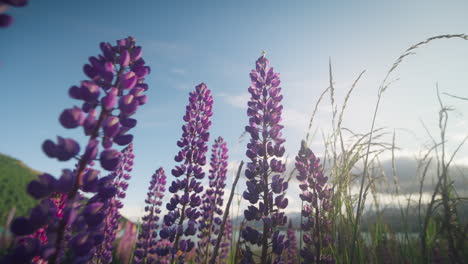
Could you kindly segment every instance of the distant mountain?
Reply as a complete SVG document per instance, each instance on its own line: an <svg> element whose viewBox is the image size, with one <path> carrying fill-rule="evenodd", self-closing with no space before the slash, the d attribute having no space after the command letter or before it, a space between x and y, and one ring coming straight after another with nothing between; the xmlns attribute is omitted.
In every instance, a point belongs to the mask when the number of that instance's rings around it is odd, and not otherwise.
<svg viewBox="0 0 468 264"><path fill-rule="evenodd" d="M392 207L388 207L380 211L378 216L375 211L368 211L362 215L362 231L371 231L378 220L380 218L383 223L391 230L395 232L403 232L406 230L410 232L419 232L419 221L418 206L411 206L407 209L403 207L403 211L406 222L402 217L402 211L398 208ZM468 202L459 202L456 212L458 223L464 226L468 224ZM435 209L434 218L437 222L442 221L443 208L441 206ZM425 205L423 205L422 212L422 217L424 220L424 215Z"/></svg>
<svg viewBox="0 0 468 264"><path fill-rule="evenodd" d="M379 212L381 221L393 232L405 232L406 230L409 232L419 232L419 221L418 208L415 206L411 206L407 211L408 215L406 215L406 207L404 210L407 221L403 221L400 208L390 207L385 208ZM362 231L371 231L378 219L378 216L374 210L367 210L362 216ZM468 202L460 202L457 207L457 214L459 223L462 225L468 224ZM298 229L300 228L301 218L301 214L297 212L287 214L288 220L292 222L293 228ZM242 213L241 215L232 219L232 222L235 228L238 228L244 219L244 215ZM249 224L259 230L263 228L263 221L255 221ZM442 209L441 207L436 210L438 216L443 214ZM286 226L279 229L285 230Z"/></svg>
<svg viewBox="0 0 468 264"><path fill-rule="evenodd" d="M4 224L6 217L10 210L14 207L16 208L16 216L26 215L30 209L36 205L37 201L28 195L26 191L26 186L31 180L36 179L40 172L32 169L20 161L4 154L0 154L0 226Z"/></svg>
<svg viewBox="0 0 468 264"><path fill-rule="evenodd" d="M292 222L292 225L295 230L300 228L301 220L300 216L302 215L298 212L294 212L292 213L287 214L288 220ZM244 219L244 217L243 212L242 214L236 217L231 219L232 223L232 224L235 228L239 228L239 227ZM253 221L248 224L258 230L261 230L263 227L263 222L261 221ZM280 227L281 230L285 230L287 229L287 225L283 227Z"/></svg>

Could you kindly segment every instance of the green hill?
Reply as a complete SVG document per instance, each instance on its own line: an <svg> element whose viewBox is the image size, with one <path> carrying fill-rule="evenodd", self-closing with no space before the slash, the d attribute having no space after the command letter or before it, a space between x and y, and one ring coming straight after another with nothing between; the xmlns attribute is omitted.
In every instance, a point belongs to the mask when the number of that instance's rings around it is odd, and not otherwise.
<svg viewBox="0 0 468 264"><path fill-rule="evenodd" d="M0 226L4 224L5 219L11 208L16 207L16 216L22 215L26 215L31 208L38 202L28 195L26 191L26 187L29 182L37 177L40 172L33 170L20 161L6 155L0 153Z"/></svg>
<svg viewBox="0 0 468 264"><path fill-rule="evenodd" d="M19 160L0 153L0 231L2 225L4 225L7 215L14 206L16 209L15 217L27 215L30 209L34 207L38 202L26 193L26 186L31 180L36 179L40 172L30 168ZM123 215L121 220L128 221ZM83 200L86 202L87 198Z"/></svg>

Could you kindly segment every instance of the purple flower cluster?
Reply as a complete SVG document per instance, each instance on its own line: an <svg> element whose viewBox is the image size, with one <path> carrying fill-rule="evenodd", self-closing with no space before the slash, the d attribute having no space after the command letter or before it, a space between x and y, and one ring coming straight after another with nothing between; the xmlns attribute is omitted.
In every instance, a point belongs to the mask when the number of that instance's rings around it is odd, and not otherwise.
<svg viewBox="0 0 468 264"><path fill-rule="evenodd" d="M205 175L202 168L206 163L206 153L208 149L206 144L209 139L209 129L211 125L211 121L213 100L211 92L204 83L200 83L189 95L189 103L186 108L186 113L182 119L187 123L182 127L183 133L181 139L176 143L181 149L175 157L175 161L181 163L172 170L172 175L176 178L168 189L173 195L166 207L169 212L164 216L164 223L166 227L159 232L161 239L168 239L174 245L170 253L168 248L158 249L158 255L163 256L171 253L172 261L183 261L184 253L191 251L195 245L191 239L181 239L182 236L189 237L194 236L197 231L197 220L200 215L199 208L201 204L201 200L200 193L204 190L201 181Z"/></svg>
<svg viewBox="0 0 468 264"><path fill-rule="evenodd" d="M167 238L162 238L160 237L157 241L155 246L155 250L156 254L155 257L157 257L157 263L160 264L164 264L171 263L172 257L168 252L173 248L174 242L172 242ZM165 225L165 221L162 221L161 226L159 230L163 230L164 229L169 227Z"/></svg>
<svg viewBox="0 0 468 264"><path fill-rule="evenodd" d="M212 147L212 152L210 162L209 189L208 187L202 197L203 201L201 208L201 215L199 227L200 232L198 236L200 239L198 243L197 254L197 260L206 263L209 261L212 255L212 247L216 242L216 238L220 231L220 226L222 222L223 208L223 198L227 171L228 159L228 149L226 143L222 137L218 137Z"/></svg>
<svg viewBox="0 0 468 264"><path fill-rule="evenodd" d="M145 208L146 215L142 219L141 228L135 250L133 263L153 263L156 261L154 257L156 255L157 233L159 226L158 222L161 211L160 209L164 195L166 183L166 176L162 166L153 174L149 189L147 194L148 196L145 202L147 204Z"/></svg>
<svg viewBox="0 0 468 264"><path fill-rule="evenodd" d="M112 148L114 144L125 146L132 142L133 136L127 132L136 125L136 120L130 117L137 111L139 106L146 103L146 97L143 93L149 88L143 79L150 71L141 57L142 53L141 47L135 45L135 40L131 37L119 40L115 46L108 43L101 43L102 56L88 58L90 63L84 66L84 72L90 79L81 82L81 86L72 86L69 90L69 94L72 98L82 101L82 106L70 108L63 111L59 118L61 125L69 129L82 127L89 140L80 156L80 145L74 139L58 137L57 142L46 140L41 147L48 157L64 161L74 158L78 160L74 170L64 169L59 180L45 172L27 186L27 192L36 199L43 199L40 204L33 209L28 217L20 217L13 222L11 229L14 234L19 236L32 234L39 228L46 228L48 242L42 246L37 238L29 238L6 256L7 261L18 263L28 262L37 255L51 264L57 263L62 256L65 245L71 250L69 256L76 261L87 261L93 256L95 247L104 241L103 229L106 206L104 201L108 202L118 192L111 177L98 178L99 171L92 168L95 159L99 159L102 168L109 171L114 171L121 165L122 153L118 150ZM61 218L56 215L57 207L48 197L58 194L66 194L66 199ZM80 192L94 193L101 197L83 207L78 199ZM99 151L100 143L103 149Z"/></svg>
<svg viewBox="0 0 468 264"><path fill-rule="evenodd" d="M171 242L167 239L158 239L155 246L155 250L156 254L155 257L157 257L157 264L165 264L170 263L171 259L171 256L169 255L164 256L160 256L158 252L162 251L166 251L171 248L173 247L173 242ZM163 220L162 227L163 228L165 228L166 227Z"/></svg>
<svg viewBox="0 0 468 264"><path fill-rule="evenodd" d="M28 0L0 0L0 23L0 27L7 27L11 25L13 21L13 17L7 14L5 14L1 13L3 11L9 8L9 6L18 7L22 7L28 4Z"/></svg>
<svg viewBox="0 0 468 264"><path fill-rule="evenodd" d="M332 226L329 217L332 208L330 204L331 190L326 184L328 179L323 173L323 169L318 158L314 154L307 145L305 141L302 141L300 150L296 158L296 168L298 172L297 178L300 183L299 187L302 191L300 198L304 203L302 210L302 215L306 220L301 227L304 232L302 239L305 244L301 250L300 254L304 263L334 263L331 254L327 254L327 250L332 241L331 230Z"/></svg>
<svg viewBox="0 0 468 264"><path fill-rule="evenodd" d="M229 253L231 249L232 229L232 224L230 219L227 219L224 231L223 239L220 246L220 253L216 262L217 263L222 263L227 258Z"/></svg>
<svg viewBox="0 0 468 264"><path fill-rule="evenodd" d="M283 249L288 245L287 239L279 232L278 227L286 224L287 218L281 210L286 208L288 201L284 194L288 186L281 174L285 171L285 166L281 160L285 150L282 145L284 141L281 131L283 127L280 123L283 106L281 104L282 99L279 74L274 72L273 68L269 66L269 60L263 55L256 62L256 69L250 73L252 84L248 90L251 96L248 106L249 125L244 129L252 136L247 146L246 155L250 160L245 171L247 179L247 189L242 196L252 204L244 212L245 220L250 221L263 221L263 232L258 231L248 225L242 232L242 238L254 245L261 247L261 263L268 263L280 261ZM253 263L252 254L248 246L243 253L243 263Z"/></svg>
<svg viewBox="0 0 468 264"><path fill-rule="evenodd" d="M54 203L56 207L56 215L60 220L63 216L63 211L65 204L66 199L66 195L64 194L56 194L55 196L51 195L48 199ZM34 234L30 235L29 237L33 238L37 238L42 245L47 244L48 239L47 236L46 228L44 227L36 230ZM39 264L44 264L48 262L39 256L35 256L32 260L32 263Z"/></svg>
<svg viewBox="0 0 468 264"><path fill-rule="evenodd" d="M296 236L296 230L292 227L292 223L293 222L289 221L288 229L287 231L287 235L289 243L289 247L287 248L286 255L286 264L297 264L298 262L298 252Z"/></svg>
<svg viewBox="0 0 468 264"><path fill-rule="evenodd" d="M112 250L116 235L116 230L121 216L118 211L123 205L120 200L125 197L125 191L128 185L125 180L131 179L129 173L132 169L134 156L133 151L133 144L129 144L122 152L121 160L117 168L108 175L99 179L97 187L99 191L87 201L86 206L81 212L72 226L74 236L71 241L77 241L80 247L70 247L71 256L74 261L101 263L110 263L112 260ZM94 243L89 243L90 237L94 239Z"/></svg>
<svg viewBox="0 0 468 264"><path fill-rule="evenodd" d="M125 192L128 187L128 181L131 177L130 172L132 171L134 158L133 149L133 143L130 143L122 152L122 161L117 169L107 176L110 180L110 186L114 186L116 189L116 193L112 198L102 197L99 193L89 200L89 202L95 202L99 201L104 203L105 207L104 211L105 215L103 230L100 231L104 233L104 241L97 248L94 257L95 261L99 260L105 263L110 263L112 260L112 252L113 248L119 221L121 218L119 211L123 206L121 199L125 198L126 194Z"/></svg>

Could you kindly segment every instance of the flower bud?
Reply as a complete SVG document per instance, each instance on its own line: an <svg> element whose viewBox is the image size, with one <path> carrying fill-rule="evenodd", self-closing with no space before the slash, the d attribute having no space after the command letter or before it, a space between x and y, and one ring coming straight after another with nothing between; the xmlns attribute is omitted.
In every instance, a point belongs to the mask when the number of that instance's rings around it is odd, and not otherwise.
<svg viewBox="0 0 468 264"><path fill-rule="evenodd" d="M84 119L84 115L83 111L79 108L75 106L74 108L69 109L65 109L60 116L59 120L62 126L69 129L78 127L79 126L83 124Z"/></svg>
<svg viewBox="0 0 468 264"><path fill-rule="evenodd" d="M109 171L113 171L118 167L120 163L121 153L115 150L111 149L108 149L101 152L100 159L101 166L105 169Z"/></svg>

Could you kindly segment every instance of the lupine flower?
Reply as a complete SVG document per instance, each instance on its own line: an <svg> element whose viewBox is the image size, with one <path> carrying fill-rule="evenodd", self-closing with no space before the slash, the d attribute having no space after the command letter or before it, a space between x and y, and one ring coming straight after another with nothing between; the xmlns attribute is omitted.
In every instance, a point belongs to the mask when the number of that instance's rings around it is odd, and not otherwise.
<svg viewBox="0 0 468 264"><path fill-rule="evenodd" d="M16 7L22 7L28 4L28 0L0 0L0 10L5 10L9 8L9 6ZM9 15L0 13L0 27L7 27L11 25L13 21L13 18Z"/></svg>
<svg viewBox="0 0 468 264"><path fill-rule="evenodd" d="M32 210L29 217L19 217L12 223L11 230L17 236L33 234L36 230L46 227L48 243L42 246L37 238L29 238L6 256L7 261L18 263L30 262L33 257L38 256L52 264L60 261L65 245L70 249L70 257L77 261L87 262L95 252L95 247L103 242L104 234L99 232L83 232L87 230L102 230L106 207L104 199L110 200L118 191L112 184L112 177L98 178L99 171L93 168L96 157L104 170L115 171L121 164L122 154L119 150L113 149L114 143L120 146L125 146L132 142L133 136L127 132L136 125L136 120L131 117L141 105L145 104L146 96L142 93L149 88L144 82L144 76L150 72L141 56L141 47L135 46L135 40L130 37L118 41L115 47L108 43L101 43L102 56L91 57L83 69L89 80L82 81L80 86L72 86L69 90L69 96L82 102L81 108L76 106L64 110L59 118L59 122L67 129L83 127L85 135L89 137L87 145L82 149L75 139L58 137L56 142L47 139L41 147L47 156L64 162L75 157L78 161L74 170L64 169L59 180L47 173L40 175L38 180L33 180L27 187L28 193L35 198L44 200ZM61 219L56 214L57 206L46 198L58 194L67 195ZM101 198L82 207L78 199L80 192L97 193ZM104 149L99 153L99 144ZM124 57L130 56L129 60Z"/></svg>
<svg viewBox="0 0 468 264"><path fill-rule="evenodd" d="M65 204L66 199L66 195L64 194L56 194L55 197L51 196L48 201L52 201L55 205L56 211L55 213L57 218L61 219L63 216L63 211ZM30 235L29 237L38 239L41 245L47 244L48 240L47 233L47 229L44 227L36 230L34 234ZM39 256L35 256L32 260L32 263L39 264L44 264L48 262Z"/></svg>
<svg viewBox="0 0 468 264"><path fill-rule="evenodd" d="M44 228L39 228L34 234L29 237L37 238L39 240L40 244L46 244L47 242L47 236L46 229ZM45 264L48 262L39 256L35 256L32 260L32 263L37 264Z"/></svg>
<svg viewBox="0 0 468 264"><path fill-rule="evenodd" d="M183 257L184 253L191 251L196 244L189 238L197 234L197 220L200 215L199 208L201 204L200 192L204 191L200 181L205 175L202 168L206 163L206 153L208 148L206 143L209 139L209 134L208 130L211 125L212 108L213 100L211 92L204 83L200 83L189 96L189 103L186 108L186 113L183 118L186 123L182 128L183 132L181 139L176 143L181 149L175 157L175 161L181 163L172 170L172 175L177 178L172 183L169 190L173 195L166 207L169 212L164 217L164 223L166 227L161 230L159 234L162 239L167 239L175 244L171 250L158 250L158 254L164 256L170 253L172 260L183 261Z"/></svg>
<svg viewBox="0 0 468 264"><path fill-rule="evenodd" d="M217 263L224 263L227 258L231 248L232 230L232 224L230 219L227 219L223 237L223 240L220 246L220 254L218 257Z"/></svg>
<svg viewBox="0 0 468 264"><path fill-rule="evenodd" d="M155 253L157 254L152 254L152 258L153 257L157 258L157 263L160 264L166 264L170 263L171 259L170 260L171 256L169 254L165 253L167 255L165 256L159 256L161 255L165 255L160 253L162 252L169 252L169 250L173 247L173 243L171 242L167 239L160 239L156 242L155 249ZM162 227L162 228L166 228L166 227L163 220Z"/></svg>
<svg viewBox="0 0 468 264"><path fill-rule="evenodd" d="M298 262L298 253L296 235L296 230L292 227L292 223L290 219L288 227L287 234L287 235L289 243L289 247L287 248L286 255L286 264L297 264Z"/></svg>
<svg viewBox="0 0 468 264"><path fill-rule="evenodd" d="M246 155L250 160L245 171L247 179L247 189L242 195L251 205L243 212L247 221L263 221L263 229L261 233L247 225L242 232L243 239L252 244L261 247L261 263L277 262L281 260L282 251L288 244L283 234L279 233L278 227L285 225L287 218L281 210L286 208L288 201L284 194L288 186L281 174L285 171L285 166L281 160L285 150L282 144L286 141L282 137L281 131L283 127L280 123L283 106L281 104L282 97L281 93L279 74L274 72L273 68L269 66L269 60L263 55L256 62L256 69L250 73L252 84L248 90L251 96L248 106L249 125L244 129L252 136L247 146ZM253 263L252 254L248 246L243 253L243 263Z"/></svg>
<svg viewBox="0 0 468 264"><path fill-rule="evenodd" d="M121 263L129 263L132 254L134 243L135 245L137 230L137 225L131 222L132 221L126 221L125 226L124 233L120 239L116 250L116 257L120 264Z"/></svg>
<svg viewBox="0 0 468 264"><path fill-rule="evenodd" d="M201 208L201 216L199 228L200 232L198 236L200 239L198 243L197 254L197 261L208 262L212 254L212 247L216 242L216 238L220 231L220 226L222 222L223 209L223 199L227 170L228 150L225 142L222 137L218 137L212 147L212 152L210 161L209 180L209 185L202 197L203 201Z"/></svg>
<svg viewBox="0 0 468 264"><path fill-rule="evenodd" d="M299 196L304 203L302 210L302 217L306 218L301 227L304 233L302 238L304 245L300 253L302 259L302 263L334 263L328 248L331 242L331 221L328 219L332 209L330 204L331 190L327 185L328 178L323 173L323 169L318 158L314 154L307 145L305 141L302 141L300 150L296 158L296 168L298 172L297 178L300 183L299 186L302 192Z"/></svg>
<svg viewBox="0 0 468 264"><path fill-rule="evenodd" d="M94 258L97 262L101 261L109 264L112 260L112 252L113 248L119 221L121 218L119 211L123 206L121 199L125 198L126 193L125 192L128 186L127 182L131 177L130 172L132 171L134 155L133 152L133 143L130 143L122 152L122 161L119 166L118 169L109 174L110 184L111 187L115 187L116 193L110 200L107 196L103 196L99 193L90 199L90 203L102 202L105 208L103 210L105 215L104 224L103 226L97 229L93 228L94 233L98 230L98 232L104 233L104 241L97 248Z"/></svg>
<svg viewBox="0 0 468 264"><path fill-rule="evenodd" d="M159 227L158 223L159 219L160 209L164 195L166 183L166 176L162 166L153 174L147 195L145 210L146 214L142 219L141 228L135 250L133 263L155 263L156 246L157 230Z"/></svg>

